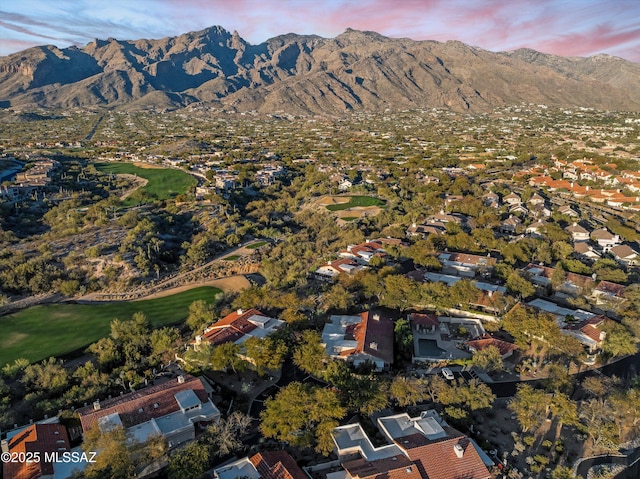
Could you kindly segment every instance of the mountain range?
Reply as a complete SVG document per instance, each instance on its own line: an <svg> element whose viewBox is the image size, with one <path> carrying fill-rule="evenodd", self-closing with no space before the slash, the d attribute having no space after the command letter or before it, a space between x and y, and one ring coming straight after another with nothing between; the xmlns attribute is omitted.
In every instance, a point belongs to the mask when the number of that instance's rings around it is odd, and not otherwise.
<svg viewBox="0 0 640 479"><path fill-rule="evenodd" d="M195 103L232 111L257 111L265 113L316 114L340 114L352 110L377 111L435 107L459 111L479 112L523 102L563 107L589 107L607 110L640 111L640 64L607 55L567 58L524 49L508 52L492 52L455 41L443 42L388 38L376 33L349 29L334 38L292 34L278 36L258 45L251 45L237 34L216 26L201 31L155 40L120 41L115 39L94 40L82 48L34 47L0 58L0 106L15 108L45 107L49 108L104 107L127 109L174 109Z"/></svg>

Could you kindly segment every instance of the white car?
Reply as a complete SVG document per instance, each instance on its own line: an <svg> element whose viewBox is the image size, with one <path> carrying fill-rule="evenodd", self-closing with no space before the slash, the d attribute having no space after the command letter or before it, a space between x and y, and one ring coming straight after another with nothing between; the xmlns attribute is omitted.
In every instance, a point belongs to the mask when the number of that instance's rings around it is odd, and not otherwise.
<svg viewBox="0 0 640 479"><path fill-rule="evenodd" d="M441 371L441 372L445 379L449 380L453 380L454 378L453 372L448 368L443 368Z"/></svg>

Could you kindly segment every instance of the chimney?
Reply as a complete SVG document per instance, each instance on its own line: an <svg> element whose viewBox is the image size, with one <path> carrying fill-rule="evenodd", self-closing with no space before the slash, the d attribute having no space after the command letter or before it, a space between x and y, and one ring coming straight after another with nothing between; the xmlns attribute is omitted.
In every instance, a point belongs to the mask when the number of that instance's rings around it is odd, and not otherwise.
<svg viewBox="0 0 640 479"><path fill-rule="evenodd" d="M236 312L239 316L243 314L243 309L239 308Z"/></svg>
<svg viewBox="0 0 640 479"><path fill-rule="evenodd" d="M181 384L185 382L185 377L183 375L179 375L177 378L179 384Z"/></svg>
<svg viewBox="0 0 640 479"><path fill-rule="evenodd" d="M377 342L371 342L370 344L370 348L374 350L377 350L378 349L378 345Z"/></svg>
<svg viewBox="0 0 640 479"><path fill-rule="evenodd" d="M99 400L95 400L93 404L93 408L96 412L97 411L101 409L100 401Z"/></svg>
<svg viewBox="0 0 640 479"><path fill-rule="evenodd" d="M379 314L375 314L374 313L373 318L375 321L379 321L380 320L380 316Z"/></svg>
<svg viewBox="0 0 640 479"><path fill-rule="evenodd" d="M9 453L8 440L5 439L1 441L1 452L4 453Z"/></svg>
<svg viewBox="0 0 640 479"><path fill-rule="evenodd" d="M464 450L462 446L460 444L455 444L453 447L455 453L458 458L462 458L464 454Z"/></svg>

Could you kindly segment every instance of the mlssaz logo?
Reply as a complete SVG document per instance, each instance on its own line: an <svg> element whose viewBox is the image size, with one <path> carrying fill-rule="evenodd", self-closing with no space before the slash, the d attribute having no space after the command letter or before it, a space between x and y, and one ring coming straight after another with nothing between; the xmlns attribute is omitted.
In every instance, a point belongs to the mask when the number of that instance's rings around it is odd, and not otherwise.
<svg viewBox="0 0 640 479"><path fill-rule="evenodd" d="M84 462L89 463L94 463L97 452L91 452L67 451L61 452L56 451L54 452L45 452L44 457L45 462L72 463L80 463Z"/></svg>

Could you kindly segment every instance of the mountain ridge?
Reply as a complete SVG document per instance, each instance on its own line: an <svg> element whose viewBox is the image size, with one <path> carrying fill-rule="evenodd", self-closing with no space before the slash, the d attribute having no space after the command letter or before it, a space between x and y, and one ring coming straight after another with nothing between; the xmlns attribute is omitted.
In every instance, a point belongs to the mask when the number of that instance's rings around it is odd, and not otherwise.
<svg viewBox="0 0 640 479"><path fill-rule="evenodd" d="M46 107L50 108L103 107L129 109L178 108L197 103L233 111L286 112L294 114L339 114L353 110L373 111L414 108L446 108L456 111L484 111L511 104L532 103L563 107L591 107L606 110L640 110L640 65L620 58L602 54L587 58L550 55L524 48L509 52L493 52L456 41L439 42L431 40L415 41L408 38L389 38L374 32L349 29L334 38L289 33L277 36L257 45L248 44L236 31L231 33L218 25L201 30L163 39L95 40L82 47L59 48L51 45L34 47L0 58L0 105L7 107Z"/></svg>

